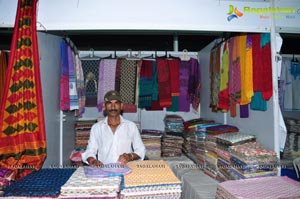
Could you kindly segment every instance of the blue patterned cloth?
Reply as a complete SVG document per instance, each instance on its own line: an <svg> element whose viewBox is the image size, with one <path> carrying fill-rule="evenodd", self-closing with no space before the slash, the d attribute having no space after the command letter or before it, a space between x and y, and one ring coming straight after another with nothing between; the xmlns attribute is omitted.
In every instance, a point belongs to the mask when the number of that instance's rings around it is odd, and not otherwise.
<svg viewBox="0 0 300 199"><path fill-rule="evenodd" d="M76 168L64 169L54 168L52 169L48 168L46 169L42 169L27 176L13 183L9 186L4 189L4 193L0 197L21 197L19 196L26 197L55 197L59 195L61 186L65 184L66 182L74 172Z"/></svg>

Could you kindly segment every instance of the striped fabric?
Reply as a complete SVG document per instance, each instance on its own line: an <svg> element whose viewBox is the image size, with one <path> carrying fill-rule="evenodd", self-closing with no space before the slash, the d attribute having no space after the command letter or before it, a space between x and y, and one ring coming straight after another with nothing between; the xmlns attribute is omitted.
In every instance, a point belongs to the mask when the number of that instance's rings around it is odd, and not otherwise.
<svg viewBox="0 0 300 199"><path fill-rule="evenodd" d="M44 116L40 75L37 37L36 30L36 6L37 0L19 0L18 4L15 24L11 46L11 52L5 84L3 96L1 103L0 112L0 167L5 168L13 169L16 174L17 179L21 178L32 172L41 168L46 156L46 144L45 135Z"/></svg>

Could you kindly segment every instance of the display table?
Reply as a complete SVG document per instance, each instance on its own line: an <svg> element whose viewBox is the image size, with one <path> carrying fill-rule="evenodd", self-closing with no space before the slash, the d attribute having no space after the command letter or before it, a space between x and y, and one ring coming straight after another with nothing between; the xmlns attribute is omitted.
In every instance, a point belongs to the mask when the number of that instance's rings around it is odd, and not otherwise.
<svg viewBox="0 0 300 199"><path fill-rule="evenodd" d="M217 188L218 182L207 175L191 160L185 156L181 156L179 157L168 157L164 159L168 164L176 176L181 180L182 184L182 199L215 199L215 196Z"/></svg>

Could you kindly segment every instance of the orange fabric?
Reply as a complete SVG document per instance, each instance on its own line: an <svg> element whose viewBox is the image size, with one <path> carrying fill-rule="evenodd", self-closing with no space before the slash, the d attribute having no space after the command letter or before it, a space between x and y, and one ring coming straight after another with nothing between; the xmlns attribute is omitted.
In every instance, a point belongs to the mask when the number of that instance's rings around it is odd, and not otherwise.
<svg viewBox="0 0 300 199"><path fill-rule="evenodd" d="M36 28L36 8L37 0L19 0L18 5L13 36L10 56L5 83L3 95L0 108L0 166L3 168L13 169L17 175L17 179L25 176L28 174L41 168L46 157L46 144L44 118L39 63L38 46Z"/></svg>

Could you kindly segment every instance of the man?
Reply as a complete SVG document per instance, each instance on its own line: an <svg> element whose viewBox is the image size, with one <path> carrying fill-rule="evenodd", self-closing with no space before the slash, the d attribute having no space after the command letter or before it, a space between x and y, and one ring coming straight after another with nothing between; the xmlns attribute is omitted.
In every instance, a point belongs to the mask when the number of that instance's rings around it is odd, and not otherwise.
<svg viewBox="0 0 300 199"><path fill-rule="evenodd" d="M142 159L143 161L145 154L145 147L141 139L140 133L136 126L136 124L130 121L125 119L121 116L121 112L123 108L123 103L121 102L121 98L120 94L116 91L110 91L105 94L103 108L106 116L105 119L93 125L91 129L90 136L88 144L86 151L82 155L82 160L91 166L103 166L103 164L118 162L125 164L131 161Z"/></svg>

